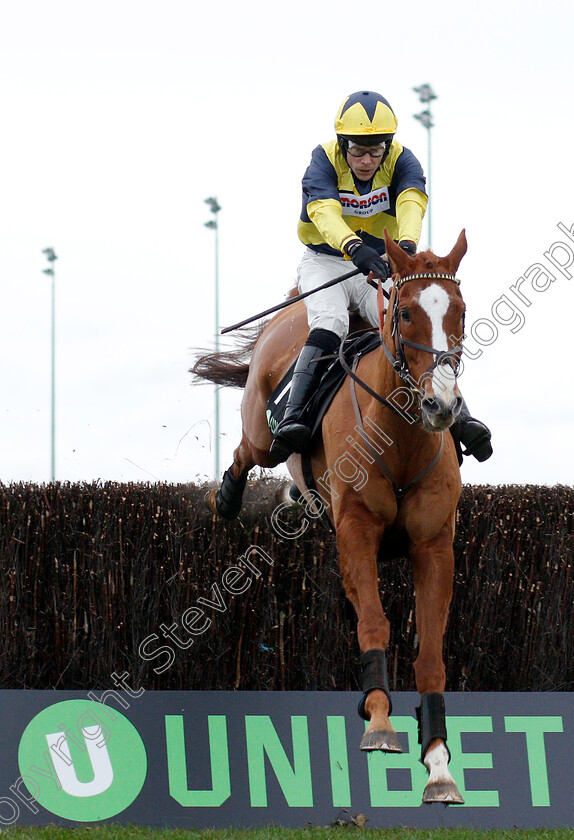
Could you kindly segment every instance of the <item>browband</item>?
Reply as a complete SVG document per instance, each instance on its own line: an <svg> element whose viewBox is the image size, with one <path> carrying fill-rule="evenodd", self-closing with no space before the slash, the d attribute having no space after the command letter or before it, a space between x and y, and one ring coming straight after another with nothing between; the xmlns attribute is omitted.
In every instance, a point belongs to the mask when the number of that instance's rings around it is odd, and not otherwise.
<svg viewBox="0 0 574 840"><path fill-rule="evenodd" d="M453 281L456 285L460 285L460 280L453 275L448 274L428 272L429 273L419 273L408 275L396 281L396 288L400 289L405 282L414 279L441 279Z"/></svg>

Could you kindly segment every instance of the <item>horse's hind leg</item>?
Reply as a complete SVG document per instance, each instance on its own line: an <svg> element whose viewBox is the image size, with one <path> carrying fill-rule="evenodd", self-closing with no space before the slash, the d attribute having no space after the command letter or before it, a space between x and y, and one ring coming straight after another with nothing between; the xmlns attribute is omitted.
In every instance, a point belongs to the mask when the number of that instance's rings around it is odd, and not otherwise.
<svg viewBox="0 0 574 840"><path fill-rule="evenodd" d="M417 689L421 695L421 705L417 711L421 746L421 759L429 772L429 779L423 794L423 803L463 804L464 801L448 768L450 754L446 745L447 733L443 693L446 679L443 657L443 641L451 598L454 563L452 544L452 528L447 524L435 540L410 547L416 598L416 620L419 643L419 654L415 663Z"/></svg>
<svg viewBox="0 0 574 840"><path fill-rule="evenodd" d="M232 520L239 515L242 504L242 499L250 469L255 465L250 446L246 439L244 433L241 443L235 451L233 463L225 472L219 489L208 491L205 501L210 510L217 515L227 520Z"/></svg>

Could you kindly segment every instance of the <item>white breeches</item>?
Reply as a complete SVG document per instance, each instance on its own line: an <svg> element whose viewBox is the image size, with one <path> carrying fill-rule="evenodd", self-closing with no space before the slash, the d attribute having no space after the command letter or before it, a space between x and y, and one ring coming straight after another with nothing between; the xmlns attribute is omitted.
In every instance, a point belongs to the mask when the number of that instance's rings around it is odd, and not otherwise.
<svg viewBox="0 0 574 840"><path fill-rule="evenodd" d="M363 319L374 327L378 327L377 291L367 283L367 278L362 274L357 275L310 296L305 299L310 330L320 328L332 331L342 339L347 335L349 327L349 311L357 311ZM303 293L318 287L329 280L352 271L354 267L352 262L339 257L316 253L307 248L298 267L297 276L299 292ZM388 280L385 285L391 285Z"/></svg>

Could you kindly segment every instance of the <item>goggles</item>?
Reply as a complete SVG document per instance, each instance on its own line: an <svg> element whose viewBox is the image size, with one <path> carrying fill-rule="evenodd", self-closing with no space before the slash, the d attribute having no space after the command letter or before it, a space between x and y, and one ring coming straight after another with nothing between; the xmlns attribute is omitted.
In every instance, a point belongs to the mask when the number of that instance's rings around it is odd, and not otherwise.
<svg viewBox="0 0 574 840"><path fill-rule="evenodd" d="M385 143L369 146L360 146L352 141L348 141L348 154L356 158L361 158L368 154L373 158L377 159L382 157L385 153L387 144Z"/></svg>

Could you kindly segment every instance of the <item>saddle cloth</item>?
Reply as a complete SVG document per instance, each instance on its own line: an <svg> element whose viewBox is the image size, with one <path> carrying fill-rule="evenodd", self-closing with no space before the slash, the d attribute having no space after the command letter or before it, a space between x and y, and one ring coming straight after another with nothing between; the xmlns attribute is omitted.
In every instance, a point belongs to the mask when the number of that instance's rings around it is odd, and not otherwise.
<svg viewBox="0 0 574 840"><path fill-rule="evenodd" d="M317 390L305 407L301 419L311 430L311 441L319 430L323 419L331 403L347 376L340 363L338 356L335 356L323 376ZM296 362L294 362L268 399L266 413L269 426L273 434L284 415ZM380 337L378 331L369 330L350 335L344 340L343 351L347 363L351 366L355 358L360 358L380 346Z"/></svg>

